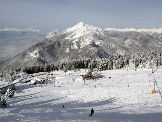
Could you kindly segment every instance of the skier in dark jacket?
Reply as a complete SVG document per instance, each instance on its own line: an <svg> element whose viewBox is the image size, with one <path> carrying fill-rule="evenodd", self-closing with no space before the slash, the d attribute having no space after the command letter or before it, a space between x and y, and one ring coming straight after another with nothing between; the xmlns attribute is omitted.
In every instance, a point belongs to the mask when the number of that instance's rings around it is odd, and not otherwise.
<svg viewBox="0 0 162 122"><path fill-rule="evenodd" d="M0 106L6 108L7 108L7 104L5 99L2 99L0 103L2 104Z"/></svg>
<svg viewBox="0 0 162 122"><path fill-rule="evenodd" d="M94 113L94 109L92 107L91 112L89 116L92 116Z"/></svg>

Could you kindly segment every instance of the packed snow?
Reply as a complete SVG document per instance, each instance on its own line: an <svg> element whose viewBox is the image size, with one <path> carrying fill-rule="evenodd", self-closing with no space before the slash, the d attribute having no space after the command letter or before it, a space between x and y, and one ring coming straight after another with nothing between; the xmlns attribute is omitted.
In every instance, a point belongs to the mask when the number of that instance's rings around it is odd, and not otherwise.
<svg viewBox="0 0 162 122"><path fill-rule="evenodd" d="M98 73L104 77L94 80L86 80L85 83L80 75L84 74L89 70L85 69L80 70L63 72L61 70L48 73L36 73L32 75L34 79L46 79L48 84L44 84L28 85L32 83L17 83L16 88L21 92L16 92L14 97L7 100L8 108L0 108L0 122L41 122L50 122L54 121L59 122L65 121L72 122L86 122L90 121L97 122L97 121L102 122L162 122L162 101L161 97L159 93L151 94L154 86L154 79L152 69L137 69L136 71L132 69L125 69L115 70L99 71ZM161 91L162 89L162 67L160 67L154 74L156 81ZM94 114L91 118L89 116L91 108L95 109L94 110ZM158 91L157 87L154 88Z"/></svg>

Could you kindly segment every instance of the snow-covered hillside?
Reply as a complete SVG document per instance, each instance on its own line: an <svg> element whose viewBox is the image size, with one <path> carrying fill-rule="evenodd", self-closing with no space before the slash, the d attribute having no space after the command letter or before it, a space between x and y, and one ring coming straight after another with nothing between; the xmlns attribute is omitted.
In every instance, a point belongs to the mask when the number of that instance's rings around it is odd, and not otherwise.
<svg viewBox="0 0 162 122"><path fill-rule="evenodd" d="M90 121L97 122L95 121L104 122L162 122L162 105L161 98L159 93L152 94L154 83L152 71L151 69L137 69L137 71L130 69L110 70L99 72L103 77L96 80L86 80L86 84L84 84L82 79L81 74L85 74L88 70L81 70L64 72L62 71L52 72L46 75L48 73L34 74L34 77L41 78L43 77L49 80L49 84L35 85L28 85L28 83L23 83L17 84L17 89L22 90L20 93L16 93L12 99L8 99L9 108L0 108L0 121L11 122L16 122L14 121L23 122L45 122L58 121L56 122L68 121L75 122ZM155 72L155 77L161 91L162 89L162 67ZM94 116L90 117L89 116L91 108L94 108L95 113Z"/></svg>

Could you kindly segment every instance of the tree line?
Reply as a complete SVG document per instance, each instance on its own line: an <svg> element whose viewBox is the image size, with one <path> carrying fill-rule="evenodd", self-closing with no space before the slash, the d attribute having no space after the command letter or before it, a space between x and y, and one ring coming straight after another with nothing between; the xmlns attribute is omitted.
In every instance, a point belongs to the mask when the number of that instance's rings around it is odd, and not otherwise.
<svg viewBox="0 0 162 122"><path fill-rule="evenodd" d="M123 68L130 67L135 69L138 68L150 68L153 66L158 66L162 65L162 63L161 52L160 52L154 51L156 52L141 52L131 55L115 55L109 58L101 59L74 59L68 62L66 62L56 66L54 64L44 65L38 66L26 67L21 71L23 71L30 74L40 72L49 72L55 70L63 70L66 72L67 70L84 69L93 69L95 68L100 71L105 70L121 69Z"/></svg>

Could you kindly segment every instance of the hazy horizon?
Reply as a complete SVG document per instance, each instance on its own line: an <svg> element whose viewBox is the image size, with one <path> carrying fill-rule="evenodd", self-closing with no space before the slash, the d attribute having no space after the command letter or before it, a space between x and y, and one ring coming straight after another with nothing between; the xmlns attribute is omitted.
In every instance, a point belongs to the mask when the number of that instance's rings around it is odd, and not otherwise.
<svg viewBox="0 0 162 122"><path fill-rule="evenodd" d="M52 31L55 30L53 29L62 31L65 29L54 28L50 30L41 30L36 28L30 27L19 28L15 27L3 27L5 28L0 28L0 31L6 31L10 29L14 30L15 28L15 31L22 31L26 29L35 29L33 30L42 32L45 31L43 32ZM117 27L119 28L115 27L117 28L113 27L101 27L104 29L110 29L108 28L113 29L121 29L119 30L126 29L134 29L138 30L142 29L146 30L149 29L147 30L156 29L162 29L162 27L156 28L138 28L128 27L128 28L126 27L124 28L125 27L121 28ZM67 29L76 25L79 23L81 22L79 22L69 27L65 28L66 29ZM92 25L93 26L95 25L89 24L87 24L91 26ZM88 23L82 22L86 24ZM99 26L94 26L96 27L97 27Z"/></svg>
<svg viewBox="0 0 162 122"><path fill-rule="evenodd" d="M29 28L29 27L37 29L44 31L50 31L54 29L58 29L62 30L73 26L81 21L87 24L92 25L103 28L138 28L136 29L143 28L161 28L162 14L161 0L121 0L81 0L38 0L40 1L34 0L0 0L0 28Z"/></svg>

